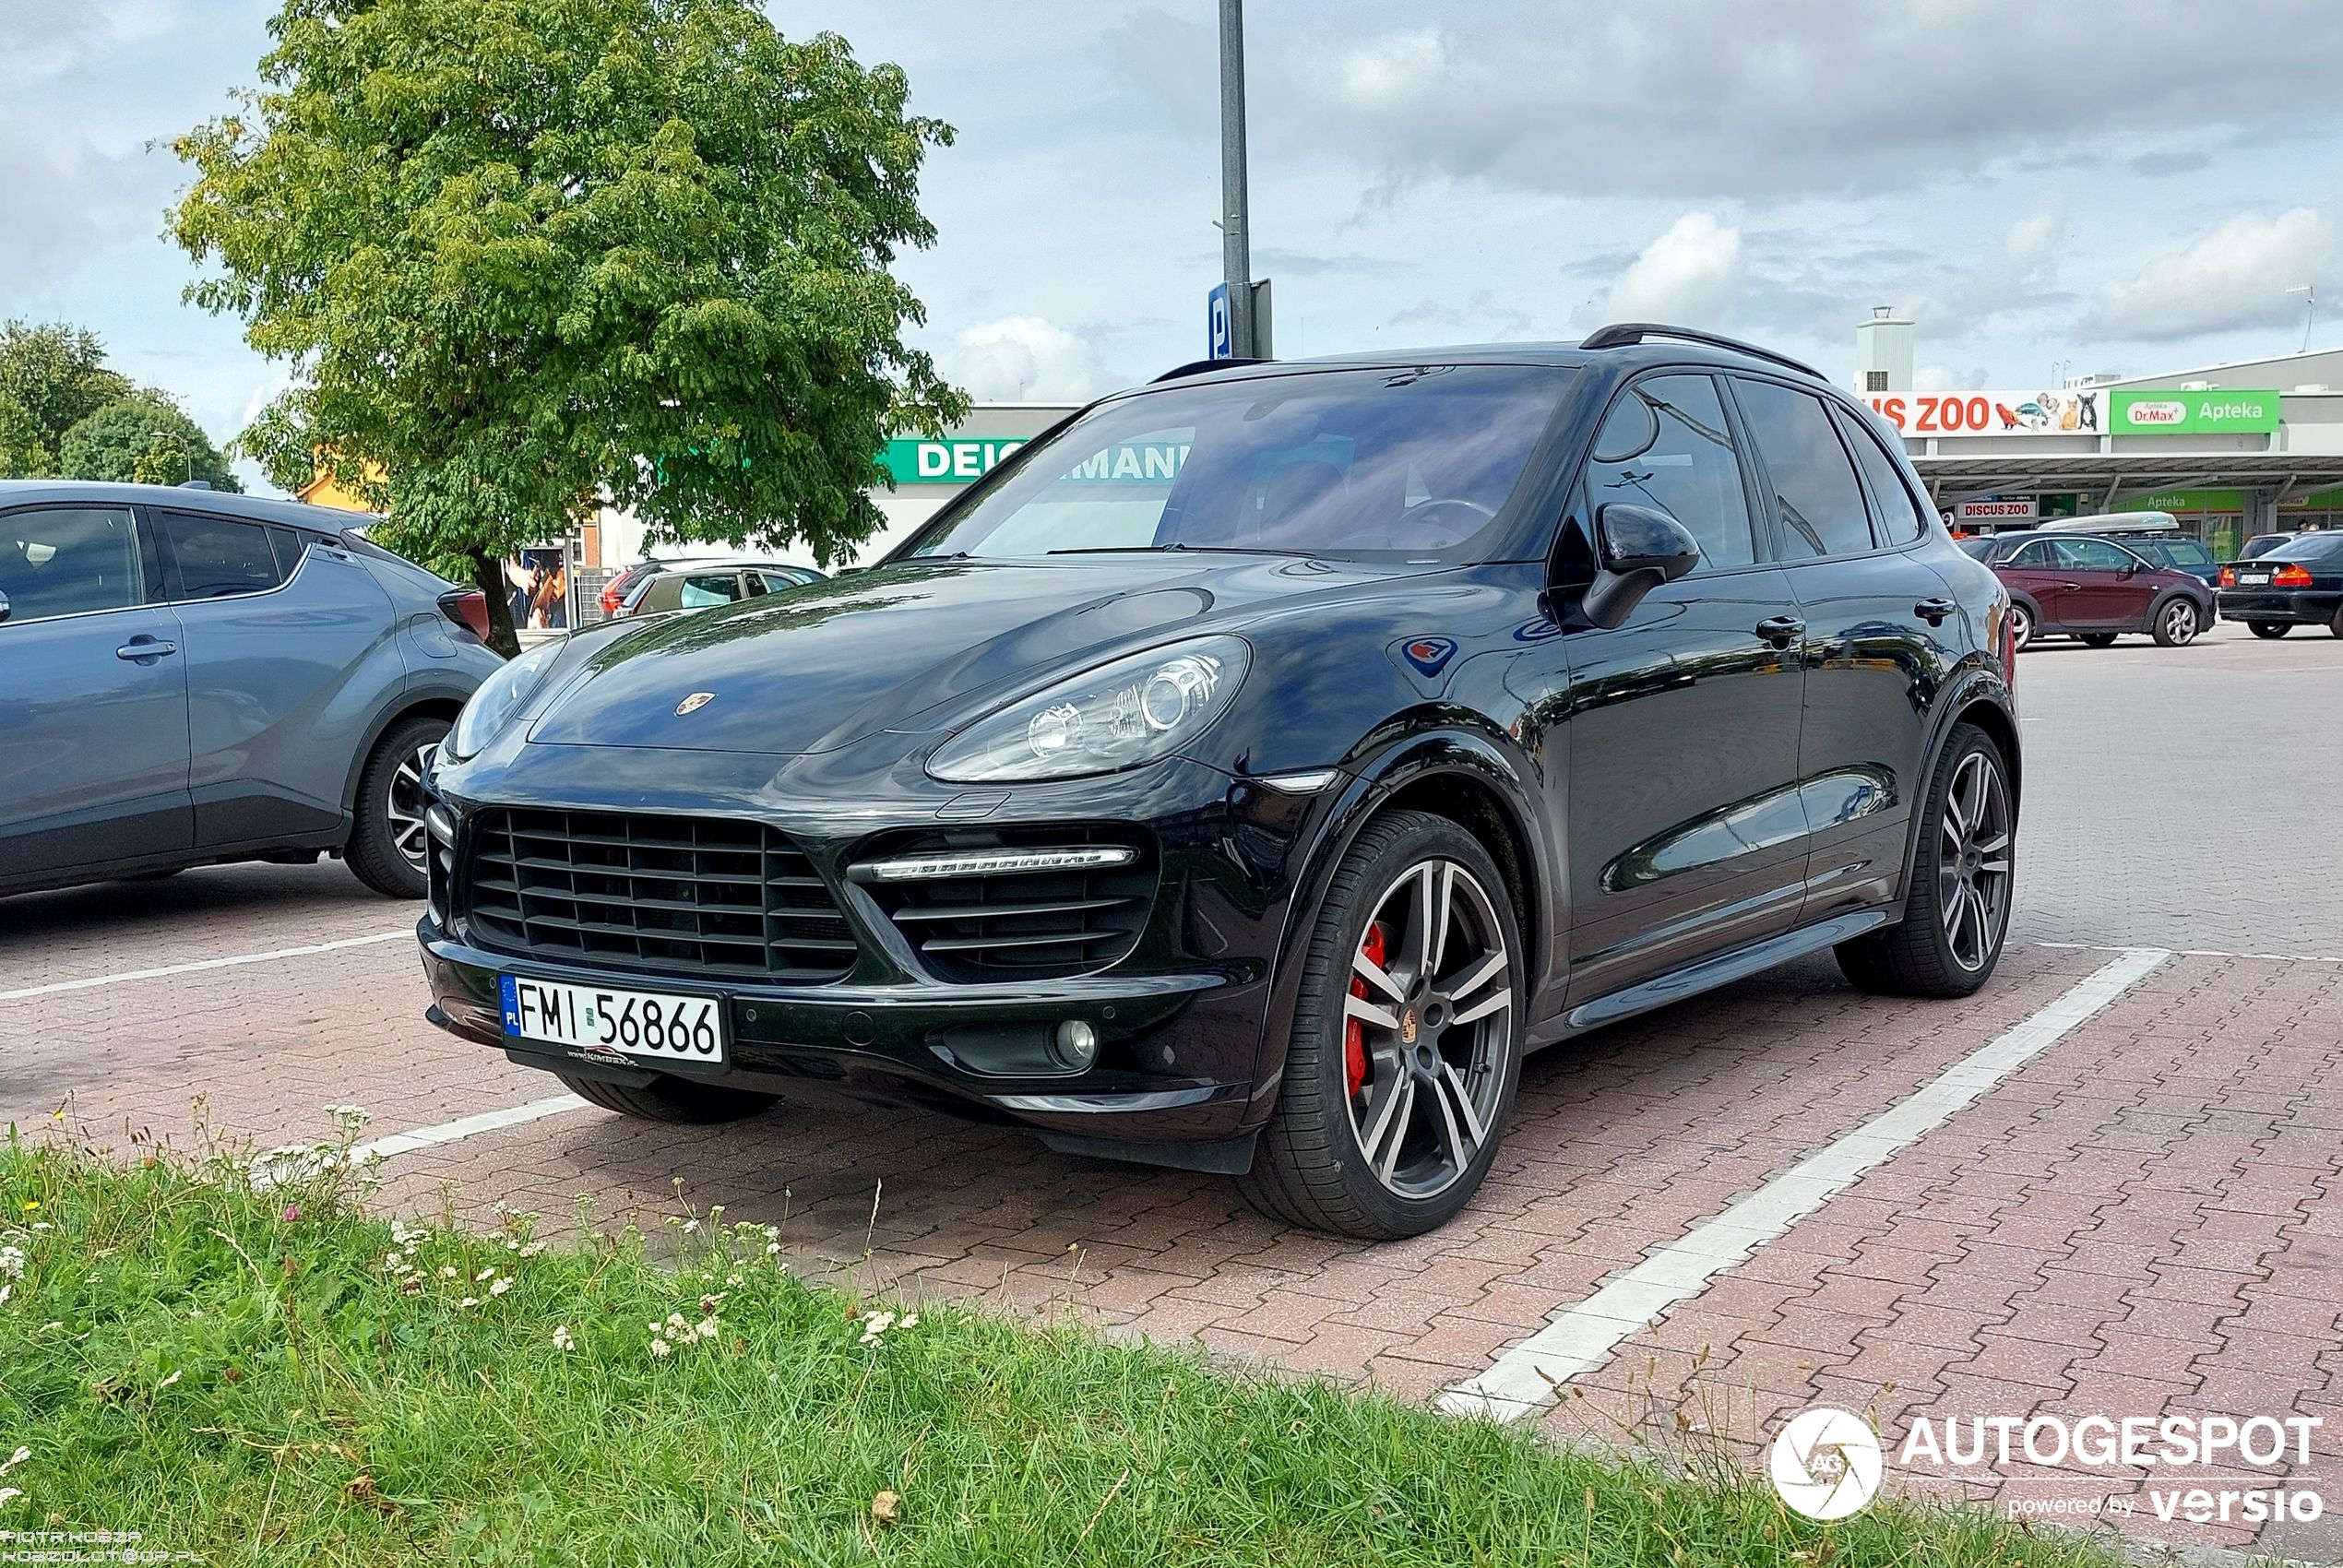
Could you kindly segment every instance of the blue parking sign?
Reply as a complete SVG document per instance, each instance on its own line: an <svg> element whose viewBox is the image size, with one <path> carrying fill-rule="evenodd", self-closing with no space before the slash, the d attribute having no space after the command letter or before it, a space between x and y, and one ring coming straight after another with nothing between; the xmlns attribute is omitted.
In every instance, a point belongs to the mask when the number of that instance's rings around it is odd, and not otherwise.
<svg viewBox="0 0 2343 1568"><path fill-rule="evenodd" d="M1208 358L1217 360L1233 358L1229 285L1224 281L1211 289L1207 298L1207 327Z"/></svg>

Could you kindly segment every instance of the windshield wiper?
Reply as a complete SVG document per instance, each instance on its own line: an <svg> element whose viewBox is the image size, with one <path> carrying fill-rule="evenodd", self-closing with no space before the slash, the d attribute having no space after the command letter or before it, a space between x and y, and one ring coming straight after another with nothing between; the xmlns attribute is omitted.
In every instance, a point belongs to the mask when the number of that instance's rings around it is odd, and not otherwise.
<svg viewBox="0 0 2343 1568"><path fill-rule="evenodd" d="M1050 550L1044 553L1051 555L1068 555L1134 552L1198 552L1259 554L1311 559L1317 558L1314 552L1261 547L1196 545L1180 541L1166 544L1141 546L1075 547Z"/></svg>

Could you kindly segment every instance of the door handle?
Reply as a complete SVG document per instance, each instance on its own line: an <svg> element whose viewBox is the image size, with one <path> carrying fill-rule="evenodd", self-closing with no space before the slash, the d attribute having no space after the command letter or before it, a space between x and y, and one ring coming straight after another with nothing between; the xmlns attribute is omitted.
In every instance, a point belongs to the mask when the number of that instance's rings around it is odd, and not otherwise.
<svg viewBox="0 0 2343 1568"><path fill-rule="evenodd" d="M2062 589L2071 591L2078 590L2082 585L2077 582L2066 581L2058 585Z"/></svg>
<svg viewBox="0 0 2343 1568"><path fill-rule="evenodd" d="M116 658L126 660L142 660L174 654L178 650L175 642L138 636L116 650Z"/></svg>
<svg viewBox="0 0 2343 1568"><path fill-rule="evenodd" d="M1920 601L1914 607L1914 613L1933 625L1939 625L1957 609L1956 601L1946 597L1933 597Z"/></svg>
<svg viewBox="0 0 2343 1568"><path fill-rule="evenodd" d="M1807 624L1802 619L1793 616L1775 616L1761 622L1754 629L1757 635L1778 647L1786 648L1802 636Z"/></svg>

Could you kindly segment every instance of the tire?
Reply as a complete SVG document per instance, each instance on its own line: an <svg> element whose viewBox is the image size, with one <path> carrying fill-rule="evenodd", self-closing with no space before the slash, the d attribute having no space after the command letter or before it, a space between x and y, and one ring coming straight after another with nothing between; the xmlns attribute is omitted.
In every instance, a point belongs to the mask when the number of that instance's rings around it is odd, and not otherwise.
<svg viewBox="0 0 2343 1568"><path fill-rule="evenodd" d="M1373 821L1342 858L1302 956L1299 992L1279 1104L1237 1188L1250 1205L1276 1219L1362 1240L1388 1240L1421 1234L1443 1224L1467 1204L1493 1163L1518 1083L1527 953L1505 882L1485 847L1448 818L1400 810Z"/></svg>
<svg viewBox="0 0 2343 1568"><path fill-rule="evenodd" d="M2328 628L2333 636L2343 639L2343 604L2338 604L2337 611L2328 623Z"/></svg>
<svg viewBox="0 0 2343 1568"><path fill-rule="evenodd" d="M2275 639L2286 636L2293 628L2292 623L2257 621L2249 623L2250 629L2255 636L2267 639Z"/></svg>
<svg viewBox="0 0 2343 1568"><path fill-rule="evenodd" d="M599 1107L631 1117L672 1124L714 1125L744 1120L767 1111L779 1097L663 1074L646 1086L635 1087L592 1078L558 1074L559 1080L579 1097Z"/></svg>
<svg viewBox="0 0 2343 1568"><path fill-rule="evenodd" d="M2177 595L2157 605L2151 613L2149 630L2156 643L2162 647L2183 647L2193 643L2203 628L2205 615L2195 601L2183 596Z"/></svg>
<svg viewBox="0 0 2343 1568"><path fill-rule="evenodd" d="M2023 602L2013 600L2009 612L2012 641L2016 650L2022 651L2031 645L2036 634L2036 621L2034 612Z"/></svg>
<svg viewBox="0 0 2343 1568"><path fill-rule="evenodd" d="M437 718L417 717L395 724L378 742L361 774L351 831L345 852L350 868L366 886L390 898L421 899L428 892L424 856L429 851L420 797L421 773L451 726Z"/></svg>
<svg viewBox="0 0 2343 1568"><path fill-rule="evenodd" d="M177 875L189 868L183 866L173 866L134 873L116 878L120 881L129 883L149 883L161 881Z"/></svg>
<svg viewBox="0 0 2343 1568"><path fill-rule="evenodd" d="M2016 800L2009 790L2007 765L1997 744L1980 730L1965 723L1955 728L1931 778L1909 877L1902 921L1840 944L1835 951L1843 974L1860 990L1879 994L1950 998L1971 995L1991 977L2004 946L2014 885ZM1982 802L1972 792L1971 767L1985 768L1988 786ZM1962 904L1957 925L1946 908L1946 898L1978 900ZM1956 779L1963 785L1964 803L1956 808L1952 798ZM1973 810L1980 820L1972 827L1959 819ZM1957 884L1948 892L1947 875Z"/></svg>
<svg viewBox="0 0 2343 1568"><path fill-rule="evenodd" d="M2086 645L2094 647L2104 647L2111 646L2116 642L2119 634L2111 633L2089 633L2080 635L2079 640Z"/></svg>

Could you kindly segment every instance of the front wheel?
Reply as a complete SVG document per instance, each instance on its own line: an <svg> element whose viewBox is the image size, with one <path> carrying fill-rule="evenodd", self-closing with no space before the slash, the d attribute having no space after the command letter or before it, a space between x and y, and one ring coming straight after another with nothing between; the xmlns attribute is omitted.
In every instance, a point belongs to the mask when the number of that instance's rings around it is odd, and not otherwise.
<svg viewBox="0 0 2343 1568"><path fill-rule="evenodd" d="M1338 869L1305 953L1279 1104L1238 1190L1256 1209L1279 1219L1360 1239L1388 1240L1419 1234L1441 1225L1465 1206L1492 1164L1518 1082L1526 957L1502 874L1481 843L1447 818L1401 810L1376 820L1362 832Z"/></svg>
<svg viewBox="0 0 2343 1568"><path fill-rule="evenodd" d="M2275 639L2286 636L2292 630L2292 624L2263 621L2249 622L2250 630L2255 636L2266 639Z"/></svg>
<svg viewBox="0 0 2343 1568"><path fill-rule="evenodd" d="M2195 602L2185 598L2173 598L2159 608L2153 616L2151 633L2156 643L2163 647L2185 647L2194 640L2202 627L2202 615Z"/></svg>
<svg viewBox="0 0 2343 1568"><path fill-rule="evenodd" d="M437 718L417 717L399 722L381 738L362 774L346 858L352 873L370 888L389 897L416 900L426 896L428 843L423 782L436 752L451 726Z"/></svg>
<svg viewBox="0 0 2343 1568"><path fill-rule="evenodd" d="M2016 807L2002 751L1990 736L1971 725L1956 726L1932 778L1912 862L1902 922L1840 944L1835 951L1843 972L1858 988L1871 992L1932 997L1960 997L1978 991L1992 972L2004 945L2014 883Z"/></svg>

